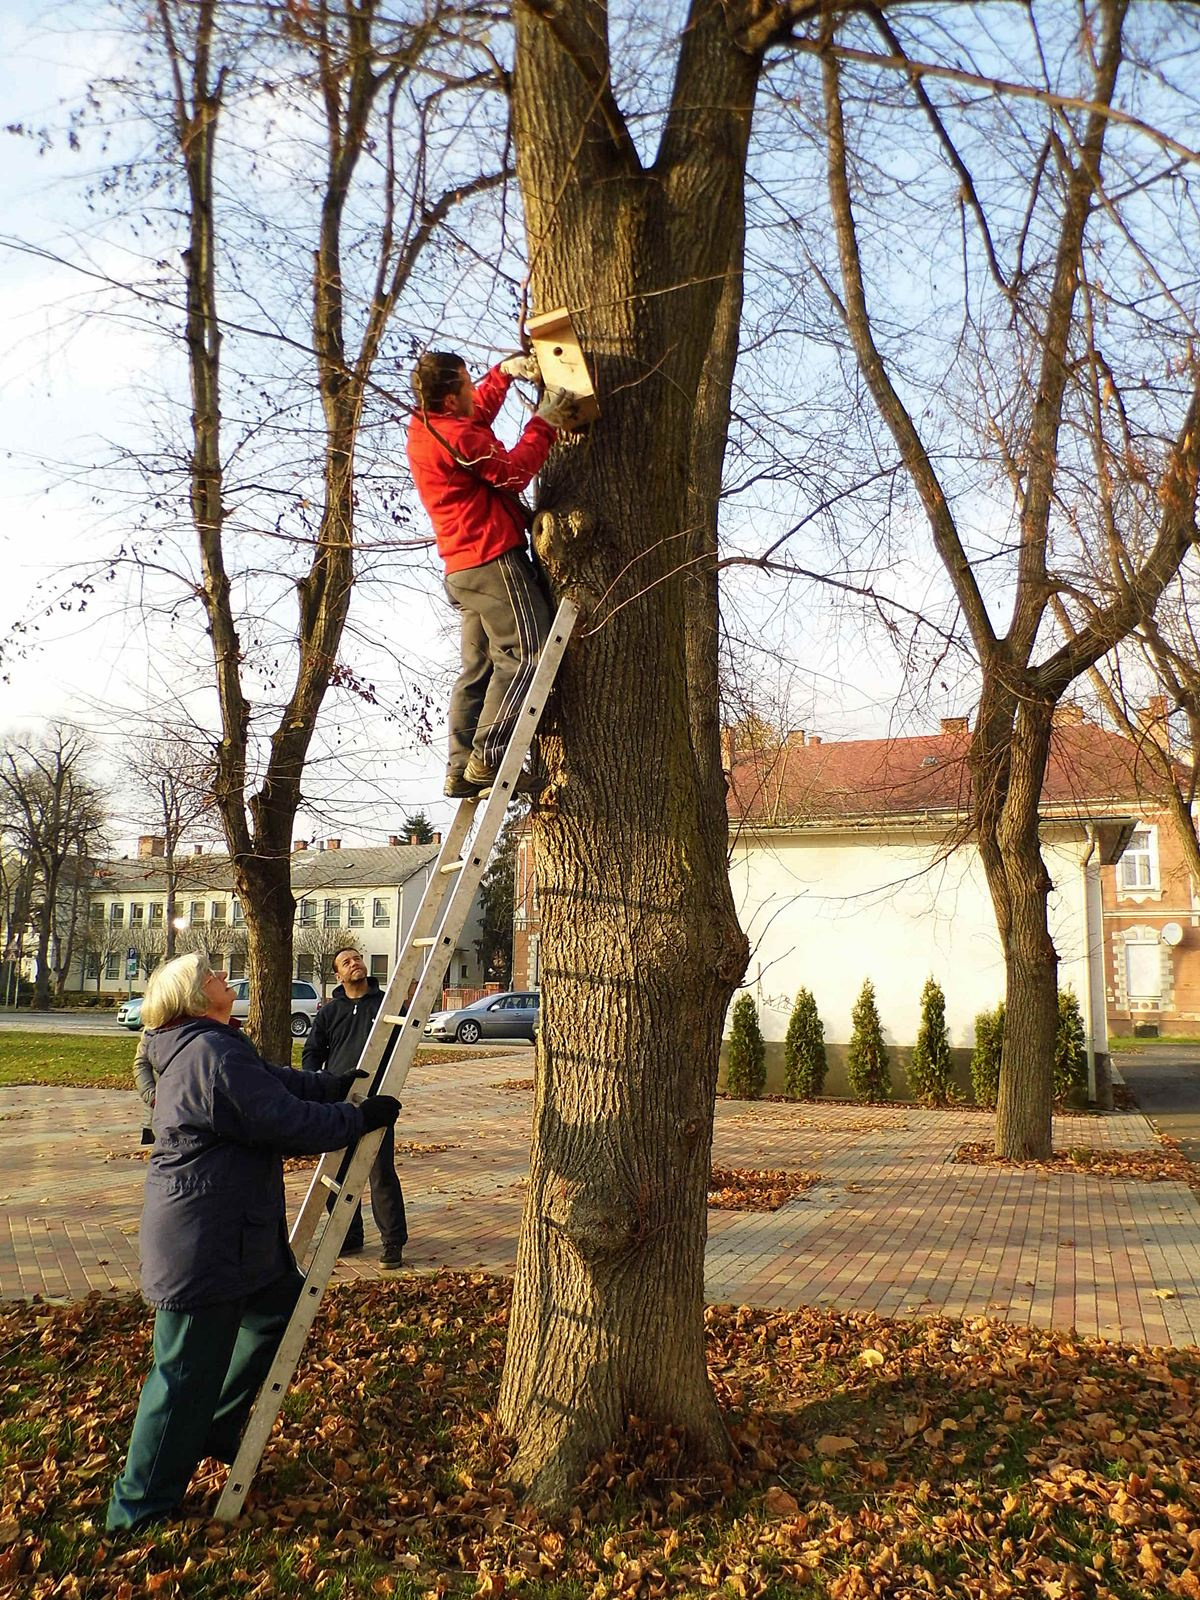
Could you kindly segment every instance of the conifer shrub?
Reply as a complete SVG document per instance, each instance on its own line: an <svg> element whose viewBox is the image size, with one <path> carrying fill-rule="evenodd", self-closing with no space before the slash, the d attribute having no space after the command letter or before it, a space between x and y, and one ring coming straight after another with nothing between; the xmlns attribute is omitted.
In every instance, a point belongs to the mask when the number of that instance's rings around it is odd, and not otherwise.
<svg viewBox="0 0 1200 1600"><path fill-rule="evenodd" d="M731 1096L744 1099L756 1099L762 1095L766 1082L765 1046L753 997L744 992L734 1004L727 1050L726 1089Z"/></svg>
<svg viewBox="0 0 1200 1600"><path fill-rule="evenodd" d="M974 1098L977 1105L993 1110L997 1104L1004 1030L1005 1006L1002 1000L993 1011L980 1013L975 1020L975 1043L971 1063L971 1076Z"/></svg>
<svg viewBox="0 0 1200 1600"><path fill-rule="evenodd" d="M890 1060L884 1042L872 982L865 980L852 1012L852 1033L847 1055L847 1077L852 1092L859 1101L876 1102L891 1099L892 1090Z"/></svg>
<svg viewBox="0 0 1200 1600"><path fill-rule="evenodd" d="M945 995L939 984L931 976L925 984L921 998L921 1018L916 1041L907 1070L908 1083L913 1097L922 1104L932 1106L947 1106L956 1098L951 1073L951 1054L948 1030L945 1021Z"/></svg>
<svg viewBox="0 0 1200 1600"><path fill-rule="evenodd" d="M827 1067L824 1030L812 993L805 987L798 991L789 1022L784 1045L785 1093L796 1100L810 1099L819 1096L823 1089Z"/></svg>
<svg viewBox="0 0 1200 1600"><path fill-rule="evenodd" d="M1087 1092L1088 1080L1086 1039L1080 1006L1072 988L1058 990L1058 1014L1054 1058L1054 1094L1056 1103L1063 1104L1077 1091Z"/></svg>

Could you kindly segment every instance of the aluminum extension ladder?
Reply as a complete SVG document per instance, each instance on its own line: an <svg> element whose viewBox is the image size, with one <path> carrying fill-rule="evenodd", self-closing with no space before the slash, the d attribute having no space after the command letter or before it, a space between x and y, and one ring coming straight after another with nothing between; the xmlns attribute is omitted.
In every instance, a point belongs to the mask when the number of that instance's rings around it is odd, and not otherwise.
<svg viewBox="0 0 1200 1600"><path fill-rule="evenodd" d="M403 958L396 966L358 1065L368 1076L355 1084L349 1097L355 1102L374 1092L400 1096L433 1002L440 993L443 973L468 919L472 903L503 824L505 813L558 671L578 613L572 601L561 602L493 786L487 795L461 801L413 921ZM323 1155L289 1239L298 1261L303 1262L322 1219L326 1219L308 1264L300 1297L257 1397L214 1514L218 1520L229 1522L239 1515L286 1394L384 1135L381 1129L364 1135L352 1148ZM417 986L405 1014L400 1011L415 979Z"/></svg>

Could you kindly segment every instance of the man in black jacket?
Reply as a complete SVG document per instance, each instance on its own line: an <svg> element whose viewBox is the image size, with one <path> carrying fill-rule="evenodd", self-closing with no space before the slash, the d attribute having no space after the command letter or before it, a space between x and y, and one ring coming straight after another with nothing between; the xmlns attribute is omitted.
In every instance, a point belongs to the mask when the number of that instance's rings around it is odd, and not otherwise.
<svg viewBox="0 0 1200 1600"><path fill-rule="evenodd" d="M320 1006L302 1050L302 1067L308 1071L326 1070L339 1073L355 1069L384 995L376 979L369 977L360 951L348 946L335 953L333 965L340 982L329 1001ZM381 1272L395 1272L403 1267L403 1250L408 1238L403 1194L395 1168L394 1133L389 1125L370 1173L371 1207L382 1238ZM360 1253L364 1243L361 1205L351 1222L341 1254Z"/></svg>

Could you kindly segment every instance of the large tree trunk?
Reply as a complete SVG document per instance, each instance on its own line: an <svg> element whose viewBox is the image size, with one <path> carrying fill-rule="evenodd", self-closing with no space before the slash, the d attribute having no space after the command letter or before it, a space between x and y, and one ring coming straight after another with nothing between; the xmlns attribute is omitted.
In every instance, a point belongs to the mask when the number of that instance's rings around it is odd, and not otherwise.
<svg viewBox="0 0 1200 1600"><path fill-rule="evenodd" d="M247 963L251 1005L247 1028L259 1050L268 1060L290 1066L292 1045L290 1031L292 944L295 903L290 884L290 861L287 855L258 857L234 860L235 889L243 906L254 906L255 915L246 919Z"/></svg>
<svg viewBox="0 0 1200 1600"><path fill-rule="evenodd" d="M667 132L656 172L641 169L605 99L600 68L590 133L581 130L578 73L590 71L598 8L581 1L562 16L560 34L520 9L514 108L537 308L568 303L595 365L603 415L589 437L558 449L543 477L537 546L556 588L581 602L585 616L564 668L544 752L556 805L535 815L544 990L529 1188L519 1252L499 1417L520 1442L513 1474L539 1502L562 1502L592 1458L619 1438L630 1415L679 1428L692 1461L723 1458L728 1440L705 1372L703 1276L713 1103L723 1016L747 960L725 870L725 819L710 803L720 781L716 741L694 734L688 680L688 524L694 412L735 227L757 63L730 46L721 15L698 8L686 37L675 103L685 108ZM708 618L690 623L715 639L715 596L707 589Z"/></svg>
<svg viewBox="0 0 1200 1600"><path fill-rule="evenodd" d="M985 691L971 753L979 847L994 907L1006 968L1006 1009L995 1140L996 1154L1009 1159L1044 1159L1050 1155L1053 1094L1053 1055L1056 1032L1058 957L1048 926L1048 894L1053 887L1040 850L1039 807L1053 724L1053 704L1036 701L1030 692L1018 697L1005 690ZM999 678L1007 677L1004 667L992 664Z"/></svg>

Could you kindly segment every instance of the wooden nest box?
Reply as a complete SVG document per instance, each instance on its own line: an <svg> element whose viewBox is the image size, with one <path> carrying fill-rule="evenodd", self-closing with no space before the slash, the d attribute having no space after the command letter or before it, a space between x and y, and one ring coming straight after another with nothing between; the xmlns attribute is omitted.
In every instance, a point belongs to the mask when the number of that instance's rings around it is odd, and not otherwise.
<svg viewBox="0 0 1200 1600"><path fill-rule="evenodd" d="M564 307L527 319L526 330L539 363L543 381L546 387L568 390L579 399L577 428L587 426L599 416L599 408L588 367L572 323L568 310Z"/></svg>

